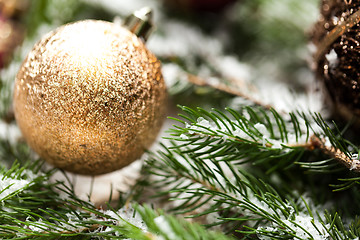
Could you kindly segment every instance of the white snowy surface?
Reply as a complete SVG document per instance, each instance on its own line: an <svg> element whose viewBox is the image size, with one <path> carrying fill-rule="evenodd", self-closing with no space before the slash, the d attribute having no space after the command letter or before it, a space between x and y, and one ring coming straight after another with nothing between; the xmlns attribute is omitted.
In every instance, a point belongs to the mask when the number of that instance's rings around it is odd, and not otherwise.
<svg viewBox="0 0 360 240"><path fill-rule="evenodd" d="M69 172L66 173L70 178L73 184L76 195L80 198L87 201L91 192L90 201L97 204L102 204L109 200L112 188L112 193L113 199L116 199L119 195L118 191L126 192L130 190L129 187L133 185L140 175L139 176L139 172L141 168L142 162L141 160L138 160L128 166L116 171L106 174L94 177L90 176L74 174ZM66 178L61 172L57 172L51 177L50 181L60 180L66 182Z"/></svg>
<svg viewBox="0 0 360 240"><path fill-rule="evenodd" d="M161 29L162 34L155 32L149 39L147 43L148 48L155 54L159 56L178 56L184 58L190 58L196 54L202 55L206 55L210 57L219 56L222 51L222 44L218 38L210 37L202 33L201 29L194 26L173 20L168 20L162 24Z"/></svg>
<svg viewBox="0 0 360 240"><path fill-rule="evenodd" d="M293 230L293 234L297 237L291 239L310 239L310 236L317 240L325 240L329 239L330 235L325 229L330 227L330 224L328 224L324 227L321 222L303 213L297 214L294 220L290 220L284 219L283 222ZM277 232L281 226L267 226L265 227L259 227L258 230L265 230L273 232ZM259 239L263 240L267 240L274 239L263 235L258 234Z"/></svg>
<svg viewBox="0 0 360 240"><path fill-rule="evenodd" d="M12 124L9 124L1 120L0 121L0 139L6 139L12 144L13 144L18 141L21 136L21 133L19 129L16 124L10 123Z"/></svg>
<svg viewBox="0 0 360 240"><path fill-rule="evenodd" d="M329 229L330 224L323 225L317 215L311 216L307 211L307 207L303 200L299 199L300 202L299 205L301 207L296 210L290 205L286 206L289 213L289 217L285 217L283 213L279 208L274 210L273 206L269 206L266 202L260 200L256 197L250 195L250 202L257 206L260 212L264 212L269 213L279 219L276 221L280 221L286 225L290 229L286 229L292 231L295 235L294 239L309 239L310 237L314 237L311 239L324 240L329 239L329 234L326 229ZM269 237L262 235L260 231L264 230L276 233L281 231L283 227L282 225L278 225L273 222L258 227L258 235L259 239L264 240L273 239ZM308 197L303 196L304 200L311 204L309 207L315 212L316 211L322 217L324 213L324 209L314 206ZM246 210L250 216L255 214L247 210ZM279 206L282 206L279 201Z"/></svg>
<svg viewBox="0 0 360 240"><path fill-rule="evenodd" d="M124 207L115 212L108 210L99 210L105 215L109 217L104 217L100 218L92 212L89 217L81 219L83 222L84 220L91 221L111 221L114 226L120 226L129 223L141 229L142 231L147 232L148 228L139 214L130 206L128 207ZM59 222L57 228L59 232L68 231L77 232L81 232L88 229L79 223L79 215L80 217L82 212L76 211L73 213L66 213L67 221ZM28 228L36 232L42 232L47 231L47 224L42 221L41 217L38 221L34 221L28 217L26 220ZM106 227L105 230L103 225L99 225L99 227L91 230L93 232L110 231L114 230L110 227ZM115 232L116 237L121 235L117 232Z"/></svg>
<svg viewBox="0 0 360 240"><path fill-rule="evenodd" d="M155 223L162 233L166 234L166 235L169 240L175 240L179 239L172 229L171 225L166 221L165 216L159 216L154 219L154 221Z"/></svg>
<svg viewBox="0 0 360 240"><path fill-rule="evenodd" d="M357 153L353 153L355 154L352 154L351 158L352 162L350 169L351 170L358 169L360 165L359 155Z"/></svg>
<svg viewBox="0 0 360 240"><path fill-rule="evenodd" d="M329 53L325 55L325 57L329 63L329 65L333 66L337 66L336 65L338 61L338 57L337 54L333 48Z"/></svg>
<svg viewBox="0 0 360 240"><path fill-rule="evenodd" d="M4 178L4 177L0 175L1 180L0 181L0 202L6 197L9 195L15 193L13 192L18 192L22 191L25 187L29 185L32 182L29 180L20 179Z"/></svg>
<svg viewBox="0 0 360 240"><path fill-rule="evenodd" d="M28 170L23 170L20 175L15 175L15 173L5 176L1 174L0 175L0 203L1 203L3 199L8 197L10 195L19 193L23 191L28 187L29 187L33 184L33 180L38 177L40 176L33 173L32 171Z"/></svg>

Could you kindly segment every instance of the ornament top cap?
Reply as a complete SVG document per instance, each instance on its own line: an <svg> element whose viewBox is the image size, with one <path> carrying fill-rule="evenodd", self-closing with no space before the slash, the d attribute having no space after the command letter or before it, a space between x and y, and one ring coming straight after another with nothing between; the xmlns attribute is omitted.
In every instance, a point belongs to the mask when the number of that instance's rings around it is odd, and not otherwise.
<svg viewBox="0 0 360 240"><path fill-rule="evenodd" d="M140 38L146 41L150 35L153 30L154 26L153 21L153 12L151 8L149 7L144 7L134 12L129 16L126 18L123 25Z"/></svg>

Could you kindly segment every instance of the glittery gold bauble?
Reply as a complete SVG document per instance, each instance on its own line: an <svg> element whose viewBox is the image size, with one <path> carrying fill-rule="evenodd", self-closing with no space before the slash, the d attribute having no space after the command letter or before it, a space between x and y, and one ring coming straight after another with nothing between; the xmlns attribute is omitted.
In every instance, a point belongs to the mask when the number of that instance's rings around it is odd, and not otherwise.
<svg viewBox="0 0 360 240"><path fill-rule="evenodd" d="M92 175L107 173L121 168L129 164L141 156L146 148L150 146L155 139L161 126L165 112L166 90L160 70L160 63L152 53L148 51L143 42L135 35L124 27L108 22L91 20L87 20L63 26L46 35L37 43L24 61L17 75L14 93L14 108L16 120L28 144L44 159L55 166L76 173Z"/></svg>

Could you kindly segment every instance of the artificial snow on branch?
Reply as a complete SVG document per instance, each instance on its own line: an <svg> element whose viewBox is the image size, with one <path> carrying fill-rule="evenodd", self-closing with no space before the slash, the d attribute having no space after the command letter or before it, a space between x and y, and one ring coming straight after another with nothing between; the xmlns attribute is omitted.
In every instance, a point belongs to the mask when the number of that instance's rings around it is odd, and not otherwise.
<svg viewBox="0 0 360 240"><path fill-rule="evenodd" d="M313 166L317 173L327 173L329 167L345 170L338 162L353 161L348 157L351 153L345 149L345 140L339 135L334 133L329 127L317 113L309 117L302 113L292 114L286 119L272 109L268 111L252 107L247 107L240 111L229 109L223 112L215 109L210 112L200 108L194 109L187 107L181 107L183 113L179 114L184 120L173 118L184 126L180 127L176 125L171 129L170 146L165 146L148 160L144 170L154 177L151 185L163 190L157 195L162 196L169 195L170 199L175 200L175 212L196 218L206 215L217 214L218 221L210 226L220 225L229 231L238 231L244 234L258 234L261 239L285 239L291 237L298 239L326 239L330 236L334 239L342 239L343 235L339 231L345 224L339 219L337 227L332 224L335 218L329 218L326 212L319 212L321 207L316 208L310 199L294 202L289 199L302 198L298 194L290 191L286 193L278 193L275 186L265 182L267 177L257 178L255 173L244 163L249 163L253 166L267 169L266 174L278 174L282 171L299 166L308 170ZM325 159L314 164L304 161L305 153L316 154L316 149L331 158L331 163ZM346 178L346 170L342 177ZM360 179L352 179L353 182Z"/></svg>

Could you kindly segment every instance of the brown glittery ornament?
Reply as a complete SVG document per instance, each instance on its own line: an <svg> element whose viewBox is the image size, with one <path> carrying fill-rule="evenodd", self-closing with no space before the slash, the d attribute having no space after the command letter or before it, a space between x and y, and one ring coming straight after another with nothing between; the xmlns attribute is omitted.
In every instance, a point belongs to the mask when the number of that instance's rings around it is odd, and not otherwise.
<svg viewBox="0 0 360 240"><path fill-rule="evenodd" d="M314 28L312 40L316 47L317 51L314 56L316 71L318 76L323 82L328 94L329 98L333 104L335 112L339 113L347 118L354 116L360 116L360 27L359 23L360 19L360 1L342 0L323 0L321 4L320 17Z"/></svg>
<svg viewBox="0 0 360 240"><path fill-rule="evenodd" d="M157 59L145 46L142 40L126 28L116 24L102 21L86 20L62 26L46 35L37 43L24 61L17 75L14 91L14 108L16 120L28 144L44 159L55 166L76 173L91 175L103 174L122 168L140 157L143 153L154 141L161 127L165 113L166 99L166 89L160 70L160 63Z"/></svg>

